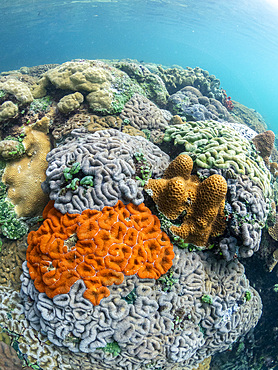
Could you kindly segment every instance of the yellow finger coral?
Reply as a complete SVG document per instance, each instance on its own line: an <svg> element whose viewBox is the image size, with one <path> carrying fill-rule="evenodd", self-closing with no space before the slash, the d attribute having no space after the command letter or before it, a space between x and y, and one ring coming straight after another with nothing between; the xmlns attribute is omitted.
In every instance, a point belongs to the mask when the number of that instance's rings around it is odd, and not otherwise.
<svg viewBox="0 0 278 370"><path fill-rule="evenodd" d="M225 226L224 210L225 198L227 191L227 184L224 178L220 175L212 175L201 183L197 177L190 175L193 165L192 159L188 155L182 154L172 161L166 170L162 179L150 179L144 188L152 197L158 208L168 219L173 220L177 218L184 213L182 225L178 226L173 225L170 229L174 234L181 237L185 242L194 244L198 246L202 246L206 245L210 236L215 236L224 232Z"/></svg>
<svg viewBox="0 0 278 370"><path fill-rule="evenodd" d="M122 284L125 275L137 274L141 278L158 278L171 267L174 256L173 247L168 237L160 228L160 222L143 203L138 206L130 203L126 206L119 200L115 207L104 207L102 211L86 210L79 214L62 214L55 209L52 201L45 209L43 215L46 219L38 231L32 231L28 236L27 260L30 276L34 281L34 285L39 292L44 292L51 298L59 294L68 293L71 287L77 280L82 278L87 288L83 296L95 305L99 304L101 299L110 295L110 291L106 286Z"/></svg>

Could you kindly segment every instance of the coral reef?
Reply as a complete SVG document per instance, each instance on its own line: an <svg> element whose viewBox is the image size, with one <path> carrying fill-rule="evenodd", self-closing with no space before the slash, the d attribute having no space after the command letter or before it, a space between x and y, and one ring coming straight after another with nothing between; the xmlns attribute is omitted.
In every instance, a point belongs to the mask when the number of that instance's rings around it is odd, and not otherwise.
<svg viewBox="0 0 278 370"><path fill-rule="evenodd" d="M228 111L232 111L234 107L233 103L230 96L227 96L226 90L223 89L222 91L223 91L224 98L222 102L225 107L226 107Z"/></svg>
<svg viewBox="0 0 278 370"><path fill-rule="evenodd" d="M42 185L45 192L49 193L50 199L55 200L55 207L62 213L80 213L86 209L102 210L103 206L114 206L120 199L125 204L132 202L137 205L143 202L143 187L141 173L136 157L138 153L145 157L148 165L144 170L154 177L160 176L169 163L168 155L144 138L139 136L134 137L120 132L114 129L98 131L92 134L80 129L72 130L72 137L68 138L64 144L52 150L47 156L49 164L46 174L46 180ZM82 180L91 177L91 184L87 184ZM79 164L76 171L71 167L75 164Z"/></svg>
<svg viewBox="0 0 278 370"><path fill-rule="evenodd" d="M262 305L258 294L250 285L244 274L244 268L238 261L230 262L218 261L210 254L199 254L180 250L175 247L175 256L171 270L176 281L168 292L163 291L158 280L150 279L146 280L134 275L125 277L122 285L109 286L110 296L102 300L98 306L94 306L82 296L86 288L84 282L79 280L72 287L69 293L56 296L52 300L36 291L25 264L23 268L21 296L23 297L25 314L32 327L46 334L50 342L55 343L58 352L60 346L66 347L72 352L71 356L73 360L79 351L87 353L93 366L100 369L111 368L125 369L132 365L134 369L146 369L160 367L164 369L188 369L198 366L199 362L219 351L223 351L256 324L261 314ZM202 303L203 294L209 294L212 299L212 304ZM117 342L114 350L105 352L106 345ZM6 294L2 294L2 301L7 305ZM12 314L14 318L20 311L18 307ZM6 325L10 328L14 324L11 319ZM250 292L250 300L245 299L246 292ZM9 300L15 299L13 294Z"/></svg>
<svg viewBox="0 0 278 370"><path fill-rule="evenodd" d="M25 152L25 148L23 144L22 143L23 139L21 137L18 141L14 138L7 138L9 139L1 140L0 143L0 155L3 159L7 160L12 159L17 159L23 156Z"/></svg>
<svg viewBox="0 0 278 370"><path fill-rule="evenodd" d="M101 61L78 60L64 63L57 67L46 72L41 82L43 84L45 84L45 80L53 85L58 89L76 91L86 94L86 100L93 111L102 113L111 114L121 112L124 105L131 97L136 92L144 95L143 89L133 80L129 78L127 74Z"/></svg>
<svg viewBox="0 0 278 370"><path fill-rule="evenodd" d="M162 79L156 74L151 72L147 67L136 61L120 60L122 61L112 62L113 66L127 73L130 78L136 80L140 86L141 86L145 93L147 98L152 101L160 107L165 107L167 103L167 99L169 94Z"/></svg>
<svg viewBox="0 0 278 370"><path fill-rule="evenodd" d="M241 123L235 122L226 122L226 124L233 128L236 131L245 138L249 140L253 139L258 133L246 125Z"/></svg>
<svg viewBox="0 0 278 370"><path fill-rule="evenodd" d="M241 257L250 257L259 249L261 238L261 231L265 225L266 220L269 212L269 203L264 197L260 188L255 184L246 176L240 176L236 179L230 179L227 181L228 185L228 189L227 200L232 208L232 216L229 221L229 229L232 235L240 238L238 245L237 251ZM221 252L224 252L223 247Z"/></svg>
<svg viewBox="0 0 278 370"><path fill-rule="evenodd" d="M44 65L0 73L0 342L0 367L46 370L199 370L217 366L222 369L269 368L278 364L277 349L262 338L276 343L278 338L277 309L277 265L278 261L276 209L278 201L277 163L278 159L274 136L258 113L230 99L217 78L201 68L166 67L134 60L92 60L77 59L58 65ZM253 330L261 316L262 304L257 290L264 300L264 315L259 324L259 333ZM220 362L213 358L221 352L226 353ZM248 282L241 261L247 269Z"/></svg>
<svg viewBox="0 0 278 370"><path fill-rule="evenodd" d="M220 87L220 80L213 75L209 75L209 72L202 69L198 67L194 68L187 67L186 69L179 67L164 68L161 66L157 66L155 70L164 82L169 93L173 94L187 86L192 86L200 91L202 95L206 96L210 98L216 99L222 102L224 97L223 91Z"/></svg>
<svg viewBox="0 0 278 370"><path fill-rule="evenodd" d="M278 215L275 216L275 221L274 225L268 228L268 232L271 237L276 241L278 241Z"/></svg>
<svg viewBox="0 0 278 370"><path fill-rule="evenodd" d="M63 215L54 208L50 209L48 205L44 211L45 221L38 231L31 231L28 236L28 246L26 255L28 268L37 290L44 293L51 299L59 294L68 293L72 285L79 279L84 280L86 289L83 296L95 305L99 304L102 298L108 297L110 293L107 286L122 283L125 275L137 274L141 278L158 278L171 267L174 254L168 236L160 230L160 222L143 203L136 207L131 203L126 206L120 201L113 207L104 207L102 211L90 210L83 211L81 215L73 215L67 214Z"/></svg>
<svg viewBox="0 0 278 370"><path fill-rule="evenodd" d="M191 243L197 246L205 246L210 236L215 236L224 232L226 226L224 215L224 202L227 190L227 185L225 179L220 175L212 175L201 183L196 176L190 176L193 166L193 160L187 155L181 154L173 160L165 171L162 179L149 179L145 187L146 192L151 195L158 208L168 219L173 220L177 218L183 213L185 213L180 226L171 225L170 230L174 235L178 235L187 243Z"/></svg>
<svg viewBox="0 0 278 370"><path fill-rule="evenodd" d="M187 122L183 124L170 126L165 132L164 141L169 142L174 142L174 145L178 145L176 154L183 152L192 156L197 167L206 168L215 168L224 169L233 168L236 173L248 175L250 179L262 188L265 196L270 196L272 192L270 183L271 175L264 162L250 142L239 134L224 122L210 121L200 121L196 122Z"/></svg>
<svg viewBox="0 0 278 370"><path fill-rule="evenodd" d="M22 364L18 357L16 352L13 348L1 341L0 342L0 366L1 370L22 370ZM33 369L29 367L25 367L25 370L29 369Z"/></svg>
<svg viewBox="0 0 278 370"><path fill-rule="evenodd" d="M171 112L178 115L183 116L188 120L194 120L199 121L212 119L217 120L224 120L228 121L231 120L229 113L225 107L221 103L221 102L213 98L209 98L205 96L197 89L191 86L187 86L185 87L169 97L168 102L168 106Z"/></svg>
<svg viewBox="0 0 278 370"><path fill-rule="evenodd" d="M220 253L225 259L230 260L236 256L245 257L251 257L259 248L261 240L262 230L265 226L270 209L269 204L269 200L265 198L260 187L253 183L247 175L237 175L229 170L200 169L196 172L202 179L216 174L221 175L227 180L227 191L225 207L224 211L226 220L226 230L223 237L219 242Z"/></svg>

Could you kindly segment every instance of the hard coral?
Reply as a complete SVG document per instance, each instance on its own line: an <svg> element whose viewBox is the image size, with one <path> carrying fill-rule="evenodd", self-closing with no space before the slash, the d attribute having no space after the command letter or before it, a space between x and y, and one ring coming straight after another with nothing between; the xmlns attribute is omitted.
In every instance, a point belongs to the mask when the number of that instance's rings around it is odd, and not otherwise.
<svg viewBox="0 0 278 370"><path fill-rule="evenodd" d="M210 235L215 236L223 232L225 228L224 215L224 201L227 190L227 184L224 178L220 175L212 175L201 183L196 176L190 175L193 165L192 159L188 155L182 154L172 161L166 170L162 179L150 179L146 185L145 189L152 197L161 212L169 219L174 220L184 212L186 212L181 226L171 226L170 230L175 234L179 236L189 243L192 243L198 246L203 246L207 244Z"/></svg>
<svg viewBox="0 0 278 370"><path fill-rule="evenodd" d="M260 155L263 159L267 166L268 164L269 166L269 158L274 147L275 135L272 130L268 130L255 136L253 139L254 145L255 143L256 148Z"/></svg>
<svg viewBox="0 0 278 370"><path fill-rule="evenodd" d="M87 288L83 296L97 306L101 299L110 295L109 289L105 286L122 284L125 275L132 275L136 274L141 278L158 278L171 267L174 256L173 248L167 235L160 230L160 222L143 203L138 206L130 203L126 206L120 201L113 207L104 207L102 211L86 210L79 214L67 214L63 215L50 205L46 207L43 215L47 217L40 229L29 233L28 240L27 258L29 271L37 290L45 293L51 298L59 294L68 293L71 287L77 280L82 279Z"/></svg>
<svg viewBox="0 0 278 370"><path fill-rule="evenodd" d="M21 158L16 158L16 152L14 156L16 159L11 159L6 165L3 175L2 180L8 187L8 192L7 194L9 199L15 207L15 211L18 217L26 217L35 216L41 213L42 210L47 202L47 197L43 192L41 188L41 184L46 178L45 172L47 168L46 154L47 155L51 148L50 140L47 134L49 121L48 117L43 117L42 120L36 122L36 124L32 126L26 126L24 129L24 138L22 142L22 150L19 142L18 145L17 151L25 155ZM12 157L12 152L10 152L10 156Z"/></svg>

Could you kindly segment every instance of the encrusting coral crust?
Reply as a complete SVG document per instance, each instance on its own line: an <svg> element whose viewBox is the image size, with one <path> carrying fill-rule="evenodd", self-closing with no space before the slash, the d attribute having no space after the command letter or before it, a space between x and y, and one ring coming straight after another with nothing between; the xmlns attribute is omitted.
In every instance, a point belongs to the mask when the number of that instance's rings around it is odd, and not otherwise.
<svg viewBox="0 0 278 370"><path fill-rule="evenodd" d="M58 294L68 293L72 285L79 279L83 279L87 288L83 296L91 301L94 305L98 305L103 297L108 297L110 293L106 286L123 283L124 275L136 274L141 278L158 278L171 267L174 256L173 247L167 235L161 231L159 219L143 204L136 206L131 203L126 206L120 200L115 207L104 207L103 211L89 210L83 211L81 215L77 214L68 214L63 215L54 208L51 201L44 211L44 217L47 217L40 229L29 233L28 240L27 258L30 275L34 282L36 289L47 294L51 299Z"/></svg>
<svg viewBox="0 0 278 370"><path fill-rule="evenodd" d="M25 154L22 158L10 160L6 165L2 180L8 187L8 197L15 206L15 211L18 217L28 217L40 214L47 202L48 198L42 191L41 186L46 177L45 173L47 166L46 156L51 148L50 140L47 134L49 121L47 117L43 117L42 120L36 122L35 126L26 126L24 130L25 137L22 143L25 149Z"/></svg>
<svg viewBox="0 0 278 370"><path fill-rule="evenodd" d="M225 197L227 192L227 183L223 176L219 175L212 175L201 183L196 176L190 175L193 167L193 160L187 155L181 154L172 161L166 170L162 179L150 179L144 189L151 195L159 210L169 219L174 220L184 212L186 212L181 226L171 226L170 230L176 235L180 236L185 242L192 243L198 246L206 245L210 236L215 236L222 233L225 229L224 208Z"/></svg>

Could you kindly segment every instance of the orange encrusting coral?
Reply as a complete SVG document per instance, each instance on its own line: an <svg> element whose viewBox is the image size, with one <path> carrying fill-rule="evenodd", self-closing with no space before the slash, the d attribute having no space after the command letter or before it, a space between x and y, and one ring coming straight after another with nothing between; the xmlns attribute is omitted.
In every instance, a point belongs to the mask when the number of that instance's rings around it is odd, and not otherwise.
<svg viewBox="0 0 278 370"><path fill-rule="evenodd" d="M36 231L31 231L28 236L27 263L29 270L30 276L34 281L34 285L39 292L45 292L50 299L59 294L68 293L71 287L77 280L82 279L87 288L83 295L95 305L99 304L102 298L109 296L110 292L107 286L122 284L125 275L137 274L141 278L158 278L170 269L174 255L173 247L168 237L160 228L160 221L143 203L137 206L131 203L125 206L120 200L114 207L104 207L102 211L86 210L79 214L62 214L56 210L51 202L46 207L43 214L46 218L41 227Z"/></svg>

